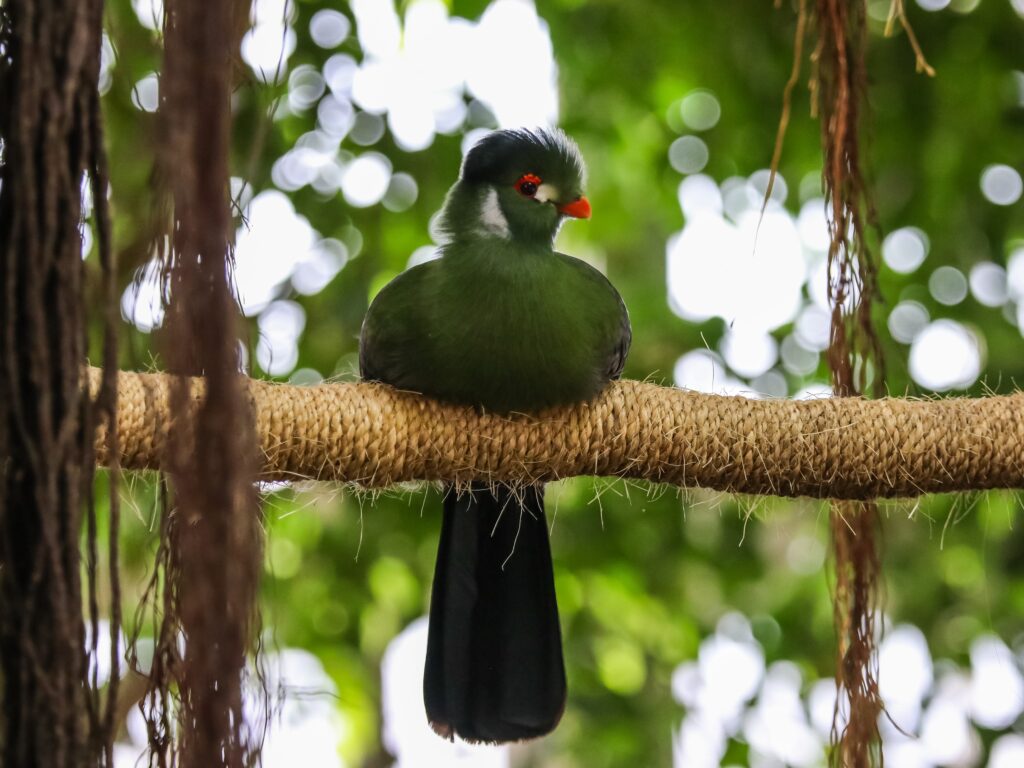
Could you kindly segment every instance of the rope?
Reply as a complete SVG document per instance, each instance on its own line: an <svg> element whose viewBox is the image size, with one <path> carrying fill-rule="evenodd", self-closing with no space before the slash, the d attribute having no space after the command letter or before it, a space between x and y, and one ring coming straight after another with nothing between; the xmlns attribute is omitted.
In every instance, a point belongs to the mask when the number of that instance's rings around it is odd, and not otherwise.
<svg viewBox="0 0 1024 768"><path fill-rule="evenodd" d="M447 404L375 383L339 383L299 387L249 379L248 391L263 457L260 479L305 479L347 481L375 488L405 481L544 481L580 475L605 475L752 494L848 499L907 496L938 492L1024 487L1024 393L1002 396L932 400L832 398L805 401L760 400L704 394L633 381L614 382L594 401L528 415L502 416ZM165 458L170 429L168 374L119 373L117 430L124 469L160 469ZM106 464L106 441L101 433L97 441L98 463ZM202 382L193 379L192 407L201 399ZM95 392L102 371L89 368L90 384Z"/></svg>

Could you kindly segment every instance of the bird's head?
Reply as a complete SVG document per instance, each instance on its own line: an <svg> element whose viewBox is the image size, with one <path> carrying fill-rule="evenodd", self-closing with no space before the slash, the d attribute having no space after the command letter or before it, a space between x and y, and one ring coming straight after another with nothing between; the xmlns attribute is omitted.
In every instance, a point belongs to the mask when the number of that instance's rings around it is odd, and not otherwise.
<svg viewBox="0 0 1024 768"><path fill-rule="evenodd" d="M590 204L583 194L584 164L576 144L559 130L533 130L501 130L490 133L473 146L464 159L459 181L450 194L442 214L441 229L452 236L471 235L551 243L565 217L590 218Z"/></svg>

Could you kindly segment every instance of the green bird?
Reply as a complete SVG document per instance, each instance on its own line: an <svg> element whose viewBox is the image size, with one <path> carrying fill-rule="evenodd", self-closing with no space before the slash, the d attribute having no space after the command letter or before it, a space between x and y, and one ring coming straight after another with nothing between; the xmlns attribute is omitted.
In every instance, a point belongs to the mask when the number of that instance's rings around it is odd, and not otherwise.
<svg viewBox="0 0 1024 768"><path fill-rule="evenodd" d="M588 400L621 374L632 336L628 316L620 295L600 272L580 260L553 250L553 241L565 217L590 218L591 207L583 193L584 165L577 146L559 130L500 130L486 135L466 154L459 178L447 195L437 229L441 236L440 258L408 269L380 290L367 312L360 338L361 376L443 400L501 413L526 412ZM560 720L566 701L566 683L542 485L496 486L481 483L461 492L447 488L431 599L424 690L428 721L445 738L497 743L533 738L550 732Z"/></svg>

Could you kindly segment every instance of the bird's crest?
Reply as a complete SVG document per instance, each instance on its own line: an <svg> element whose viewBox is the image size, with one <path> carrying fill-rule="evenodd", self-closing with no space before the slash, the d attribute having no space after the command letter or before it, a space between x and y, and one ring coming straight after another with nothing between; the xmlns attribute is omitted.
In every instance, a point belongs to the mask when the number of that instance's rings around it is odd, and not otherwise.
<svg viewBox="0 0 1024 768"><path fill-rule="evenodd" d="M585 167L577 145L560 129L521 129L496 130L481 139L468 152L462 165L461 178L468 183L494 182L518 168L526 166L553 170L566 177L575 178L583 181Z"/></svg>

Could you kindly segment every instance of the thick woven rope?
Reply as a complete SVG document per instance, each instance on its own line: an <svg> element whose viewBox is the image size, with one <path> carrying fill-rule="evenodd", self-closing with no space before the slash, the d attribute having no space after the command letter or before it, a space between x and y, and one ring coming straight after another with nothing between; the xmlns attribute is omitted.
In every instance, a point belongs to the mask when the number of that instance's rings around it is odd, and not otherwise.
<svg viewBox="0 0 1024 768"><path fill-rule="evenodd" d="M615 476L743 493L857 499L1024 486L1024 395L929 400L881 399L759 400L703 394L633 381L615 382L592 402L530 414L503 416L446 404L375 383L341 383L295 387L250 379L248 387L263 459L261 478L351 481L370 488L406 481L542 481L581 475ZM173 423L168 407L169 375L121 372L118 379L120 465L128 469L160 469ZM193 406L201 400L201 382L192 380ZM95 367L88 372L94 390L101 374ZM108 462L100 435L98 461Z"/></svg>

